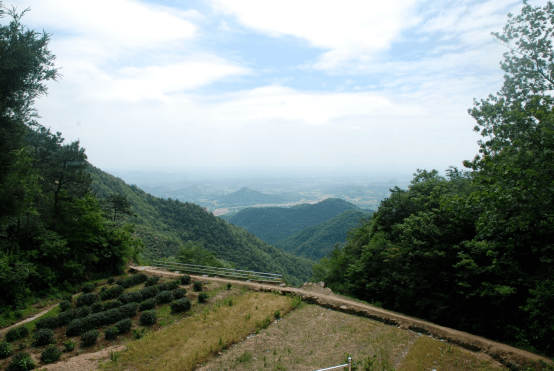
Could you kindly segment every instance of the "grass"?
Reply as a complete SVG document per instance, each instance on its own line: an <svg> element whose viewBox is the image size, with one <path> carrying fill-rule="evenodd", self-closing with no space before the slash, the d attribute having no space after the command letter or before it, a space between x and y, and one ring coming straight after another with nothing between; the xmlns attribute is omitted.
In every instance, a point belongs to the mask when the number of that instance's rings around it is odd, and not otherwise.
<svg viewBox="0 0 554 371"><path fill-rule="evenodd" d="M404 361L398 371L421 371L435 369L443 371L456 370L474 370L489 371L501 369L506 369L504 367L486 360L479 359L478 354L445 343L427 336L420 336L415 342L406 356Z"/></svg>
<svg viewBox="0 0 554 371"><path fill-rule="evenodd" d="M262 322L277 310L286 313L292 310L292 299L287 297L269 293L259 293L255 295L248 293L233 297L233 305L215 305L209 313L199 314L185 318L180 322L155 332L148 332L142 340L129 343L127 351L121 353L117 363L109 362L102 364L102 369L115 370L191 370L232 344L242 340L256 330L256 324ZM252 359L248 356L238 363L251 363ZM254 305L258 305L258 311L251 311ZM246 319L246 313L252 314Z"/></svg>

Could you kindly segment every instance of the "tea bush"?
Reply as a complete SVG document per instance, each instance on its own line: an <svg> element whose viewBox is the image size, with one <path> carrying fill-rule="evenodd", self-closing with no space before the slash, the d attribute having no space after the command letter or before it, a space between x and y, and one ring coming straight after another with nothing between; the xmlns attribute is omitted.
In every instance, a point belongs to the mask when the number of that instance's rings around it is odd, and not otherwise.
<svg viewBox="0 0 554 371"><path fill-rule="evenodd" d="M131 320L128 318L122 320L117 322L114 326L114 328L117 332L119 334L124 334L131 330L132 324Z"/></svg>
<svg viewBox="0 0 554 371"><path fill-rule="evenodd" d="M180 299L184 297L186 295L187 291L184 289L178 288L180 289L173 290L173 298L176 299Z"/></svg>
<svg viewBox="0 0 554 371"><path fill-rule="evenodd" d="M208 298L210 296L204 292L200 292L200 294L198 296L198 302L203 303L201 302L205 302Z"/></svg>
<svg viewBox="0 0 554 371"><path fill-rule="evenodd" d="M6 369L6 371L27 371L35 369L35 364L31 357L29 353L25 352L22 352L17 354L12 357L10 363Z"/></svg>
<svg viewBox="0 0 554 371"><path fill-rule="evenodd" d="M189 285L191 282L191 277L188 275L183 275L180 277L180 281L182 285Z"/></svg>
<svg viewBox="0 0 554 371"><path fill-rule="evenodd" d="M148 278L146 282L145 283L145 287L148 287L153 286L157 284L160 278L159 276L153 276L149 278Z"/></svg>
<svg viewBox="0 0 554 371"><path fill-rule="evenodd" d="M85 347L87 346L91 346L95 344L97 339L100 333L96 330L92 330L85 333L81 336L81 346Z"/></svg>
<svg viewBox="0 0 554 371"><path fill-rule="evenodd" d="M178 313L189 310L191 307L191 303L189 299L185 298L180 298L182 299L177 300L171 304L171 309L172 313Z"/></svg>
<svg viewBox="0 0 554 371"><path fill-rule="evenodd" d="M19 337L20 339L28 336L29 334L29 329L27 327L23 326L22 326L20 327L19 328Z"/></svg>
<svg viewBox="0 0 554 371"><path fill-rule="evenodd" d="M114 326L115 327L106 328L104 332L104 336L106 340L114 340L117 338L118 334L118 329Z"/></svg>
<svg viewBox="0 0 554 371"><path fill-rule="evenodd" d="M94 302L90 307L91 313L98 313L102 311L103 311L103 306L101 302Z"/></svg>
<svg viewBox="0 0 554 371"><path fill-rule="evenodd" d="M66 336L76 336L88 331L109 325L117 322L123 319L135 316L139 305L135 303L130 303L117 308L102 312L93 314L81 319L74 319L67 327L66 332Z"/></svg>
<svg viewBox="0 0 554 371"><path fill-rule="evenodd" d="M8 342L11 342L25 337L29 334L29 330L25 326L21 326L19 327L13 328L8 331L5 336L5 340Z"/></svg>
<svg viewBox="0 0 554 371"><path fill-rule="evenodd" d="M124 291L124 287L119 285L115 286L105 291L100 293L100 297L102 300L117 299Z"/></svg>
<svg viewBox="0 0 554 371"><path fill-rule="evenodd" d="M160 291L159 287L157 286L149 286L151 287L146 287L138 292L142 293L141 294L143 300L155 297Z"/></svg>
<svg viewBox="0 0 554 371"><path fill-rule="evenodd" d="M161 292L162 291L173 290L178 288L180 283L180 280L176 280L172 281L169 281L165 283L161 283L157 285L157 286Z"/></svg>
<svg viewBox="0 0 554 371"><path fill-rule="evenodd" d="M124 288L128 288L139 284L147 281L149 277L144 274L140 273L141 274L136 274L132 276L125 279L120 279L116 281L117 284L123 286Z"/></svg>
<svg viewBox="0 0 554 371"><path fill-rule="evenodd" d="M66 351L69 352L73 350L75 348L76 344L75 342L71 340L68 340L63 343Z"/></svg>
<svg viewBox="0 0 554 371"><path fill-rule="evenodd" d="M41 358L40 356L41 361L47 363L51 363L57 361L60 357L62 353L60 349L59 349L54 345L49 345L49 346L45 348L41 354Z"/></svg>
<svg viewBox="0 0 554 371"><path fill-rule="evenodd" d="M101 300L101 298L95 293L85 293L83 294L82 294L77 297L76 306L77 308L85 306L89 306L96 302Z"/></svg>
<svg viewBox="0 0 554 371"><path fill-rule="evenodd" d="M195 281L193 284L193 290L197 292L203 291L202 290L202 282L200 281Z"/></svg>
<svg viewBox="0 0 554 371"><path fill-rule="evenodd" d="M71 307L71 302L66 300L62 300L59 305L60 307L61 312L64 312L70 309Z"/></svg>
<svg viewBox="0 0 554 371"><path fill-rule="evenodd" d="M103 311L105 311L122 306L123 304L122 302L116 299L117 300L108 301L103 304Z"/></svg>
<svg viewBox="0 0 554 371"><path fill-rule="evenodd" d="M172 292L167 290L168 291L163 291L158 294L155 298L157 301L157 302L161 304L166 303L170 303L173 299L173 294Z"/></svg>
<svg viewBox="0 0 554 371"><path fill-rule="evenodd" d="M38 329L54 329L58 327L60 327L60 325L58 317L49 317L45 318L40 318L35 324L35 328Z"/></svg>
<svg viewBox="0 0 554 371"><path fill-rule="evenodd" d="M88 284L83 285L82 290L83 293L92 293L90 292L94 291L95 285L91 283L86 283Z"/></svg>
<svg viewBox="0 0 554 371"><path fill-rule="evenodd" d="M12 345L7 342L0 342L0 359L4 359L8 357L13 354L13 350L11 346Z"/></svg>
<svg viewBox="0 0 554 371"><path fill-rule="evenodd" d="M150 310L155 308L157 304L157 300L155 298L151 298L144 301L140 304L140 311Z"/></svg>
<svg viewBox="0 0 554 371"><path fill-rule="evenodd" d="M115 278L112 276L113 277L109 277L107 280L107 284L111 285L112 284L115 282Z"/></svg>
<svg viewBox="0 0 554 371"><path fill-rule="evenodd" d="M34 343L32 343L36 346L46 345L50 344L54 342L54 333L52 329L44 328L36 331L33 335Z"/></svg>
<svg viewBox="0 0 554 371"><path fill-rule="evenodd" d="M145 325L151 325L157 322L156 310L149 310L142 312L142 313L139 320L140 324Z"/></svg>
<svg viewBox="0 0 554 371"><path fill-rule="evenodd" d="M123 303L125 304L132 303L139 303L143 300L142 297L141 293L137 291L133 292L131 292L125 293L119 296L119 300Z"/></svg>

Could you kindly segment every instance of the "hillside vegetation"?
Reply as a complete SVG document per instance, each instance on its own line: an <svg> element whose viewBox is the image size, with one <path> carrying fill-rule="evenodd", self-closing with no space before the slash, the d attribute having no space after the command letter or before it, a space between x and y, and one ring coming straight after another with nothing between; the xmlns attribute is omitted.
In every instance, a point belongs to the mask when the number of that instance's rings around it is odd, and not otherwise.
<svg viewBox="0 0 554 371"><path fill-rule="evenodd" d="M129 201L136 216L131 220L135 223L136 233L144 242L144 248L141 253L147 259L175 256L188 241L201 243L205 249L215 253L218 259L233 263L237 269L251 270L284 274L287 281L292 284L299 284L311 279L313 262L286 252L269 245L243 229L228 223L195 204L158 198L146 193L135 186L129 186L123 181L90 165L89 169L93 179L92 187L99 198L105 198L112 194L121 194Z"/></svg>
<svg viewBox="0 0 554 371"><path fill-rule="evenodd" d="M362 219L369 217L373 213L354 210L347 210L326 221L311 227L309 227L289 237L274 243L274 246L281 249L292 253L296 255L305 257L314 260L318 260L328 255L336 244L344 244L346 240L348 231L358 225Z"/></svg>
<svg viewBox="0 0 554 371"><path fill-rule="evenodd" d="M330 198L315 204L304 204L298 205L288 208L278 207L250 208L242 210L238 212L227 220L233 224L244 228L262 240L271 244L300 232L306 228L311 227L328 220L347 210L362 210L350 203L340 199Z"/></svg>

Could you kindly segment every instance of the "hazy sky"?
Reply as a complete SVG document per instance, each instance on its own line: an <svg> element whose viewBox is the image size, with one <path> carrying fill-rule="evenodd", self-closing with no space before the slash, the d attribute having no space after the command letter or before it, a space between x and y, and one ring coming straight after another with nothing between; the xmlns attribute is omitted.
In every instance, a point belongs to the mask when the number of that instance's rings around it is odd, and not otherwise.
<svg viewBox="0 0 554 371"><path fill-rule="evenodd" d="M267 170L300 169L413 170L420 168L445 170L449 165L459 166L476 154L479 135L471 131L475 124L467 112L474 98L483 98L498 91L504 79L499 64L506 49L494 41L490 31L501 31L509 12L520 14L521 1L369 0L215 0L195 1L173 0L3 0L3 6L32 9L22 20L29 28L53 34L50 45L63 78L49 85L49 95L37 101L42 124L62 133L68 141L79 139L92 164L103 169L189 169L246 168ZM529 1L542 6L547 1Z"/></svg>

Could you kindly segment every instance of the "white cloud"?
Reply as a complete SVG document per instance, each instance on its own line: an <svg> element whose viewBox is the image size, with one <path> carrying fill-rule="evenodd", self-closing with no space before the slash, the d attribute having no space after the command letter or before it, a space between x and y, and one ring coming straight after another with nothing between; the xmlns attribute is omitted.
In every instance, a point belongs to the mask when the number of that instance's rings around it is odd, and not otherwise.
<svg viewBox="0 0 554 371"><path fill-rule="evenodd" d="M241 0L226 1L222 0L212 0L215 9L221 12L234 15L240 23L245 26L276 37L287 35L307 40L312 46L328 50L318 62L317 67L325 69L332 69L343 61L355 58L371 59L374 53L387 49L402 30L417 23L417 18L409 13L417 0L399 0L383 2L373 2L361 0L347 0L339 2L314 0L275 0L271 1Z"/></svg>

